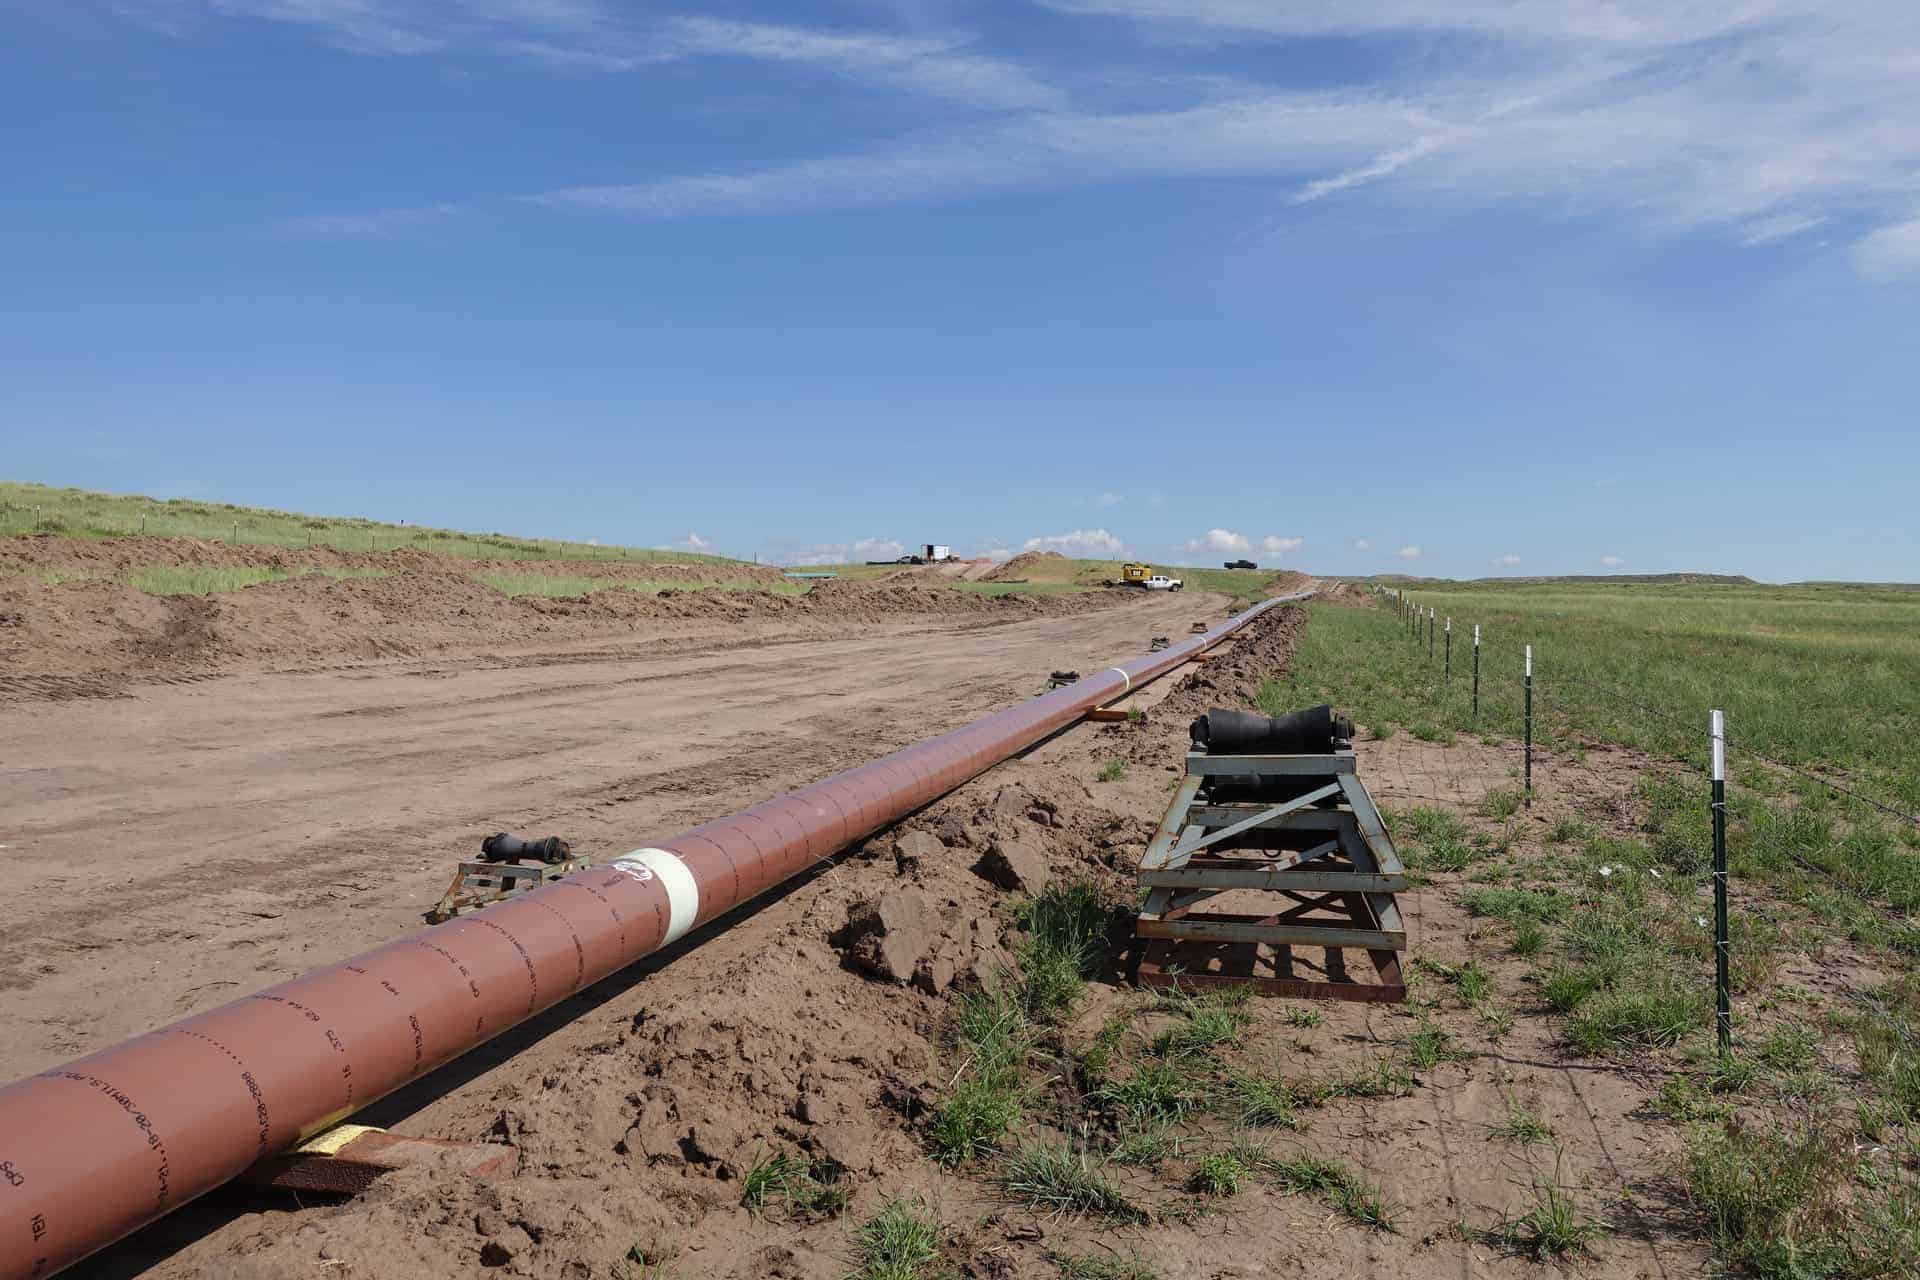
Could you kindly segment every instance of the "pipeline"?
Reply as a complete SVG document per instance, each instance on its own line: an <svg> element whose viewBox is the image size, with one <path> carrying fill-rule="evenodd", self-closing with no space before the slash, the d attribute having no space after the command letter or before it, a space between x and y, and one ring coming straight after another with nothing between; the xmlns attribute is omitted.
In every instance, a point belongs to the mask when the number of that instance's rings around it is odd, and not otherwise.
<svg viewBox="0 0 1920 1280"><path fill-rule="evenodd" d="M1209 631L911 747L563 879L0 1089L0 1280L51 1275L434 1069L908 814L1210 647L1292 595L1263 602Z"/></svg>

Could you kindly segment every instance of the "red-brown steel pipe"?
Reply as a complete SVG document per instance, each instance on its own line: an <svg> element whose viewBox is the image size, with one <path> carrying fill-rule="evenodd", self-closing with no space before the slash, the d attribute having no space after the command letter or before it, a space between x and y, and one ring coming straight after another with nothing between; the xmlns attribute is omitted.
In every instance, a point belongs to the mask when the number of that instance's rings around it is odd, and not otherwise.
<svg viewBox="0 0 1920 1280"><path fill-rule="evenodd" d="M1289 596L1264 602L1210 631L854 769L500 903L0 1089L0 1280L47 1276L235 1176L256 1161L311 1135L925 804L1207 648Z"/></svg>

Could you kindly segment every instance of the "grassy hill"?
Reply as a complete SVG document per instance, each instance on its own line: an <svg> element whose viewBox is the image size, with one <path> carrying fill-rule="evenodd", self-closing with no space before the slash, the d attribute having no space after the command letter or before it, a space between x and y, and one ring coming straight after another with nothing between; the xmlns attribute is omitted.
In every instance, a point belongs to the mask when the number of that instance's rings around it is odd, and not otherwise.
<svg viewBox="0 0 1920 1280"><path fill-rule="evenodd" d="M319 516L188 499L162 500L139 495L118 495L0 480L0 536L41 533L91 539L139 536L184 537L243 545L286 547L328 547L343 551L378 552L407 548L449 556L485 559L605 561L668 563L734 563L726 557L651 548L610 546L498 533L474 533L384 522L354 517Z"/></svg>

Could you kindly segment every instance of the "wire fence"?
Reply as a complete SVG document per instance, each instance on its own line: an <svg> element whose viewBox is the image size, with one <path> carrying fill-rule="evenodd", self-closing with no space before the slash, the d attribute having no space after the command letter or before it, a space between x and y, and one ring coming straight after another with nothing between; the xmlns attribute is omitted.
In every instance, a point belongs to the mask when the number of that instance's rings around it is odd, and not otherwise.
<svg viewBox="0 0 1920 1280"><path fill-rule="evenodd" d="M1727 830L1729 819L1746 823L1743 835L1757 841L1756 813L1774 819L1765 796L1757 792L1730 806L1727 791L1727 758L1732 754L1920 831L1920 814L1863 791L1850 780L1839 780L1743 741L1730 732L1724 708L1702 709L1690 718L1639 696L1562 670L1548 661L1537 664L1534 643L1501 635L1498 645L1482 623L1460 623L1390 587L1374 588L1396 611L1413 655L1438 670L1443 698L1456 699L1455 680L1468 684L1469 721L1481 730L1517 729L1522 753L1523 804L1534 798L1534 755L1547 742L1578 745L1584 736L1605 741L1610 737L1586 710L1550 692L1563 686L1650 720L1673 732L1676 747L1668 763L1692 785L1702 785L1701 805L1708 819L1707 855L1713 896L1714 1005L1717 1037L1723 1053L1732 1047L1730 972L1733 955ZM1920 950L1920 935L1910 918L1881 901L1858 880L1875 878L1863 868L1823 866L1787 840L1768 841L1767 849L1878 917L1903 950ZM1785 934L1788 924L1749 899L1739 906ZM1583 749L1567 755L1602 787ZM1471 631L1470 650L1456 655L1454 637Z"/></svg>

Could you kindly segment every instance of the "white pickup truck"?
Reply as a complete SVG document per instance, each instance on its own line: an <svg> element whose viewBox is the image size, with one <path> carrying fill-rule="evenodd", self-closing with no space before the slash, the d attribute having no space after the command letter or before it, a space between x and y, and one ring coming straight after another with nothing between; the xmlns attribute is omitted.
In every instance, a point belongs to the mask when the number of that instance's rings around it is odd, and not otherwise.
<svg viewBox="0 0 1920 1280"><path fill-rule="evenodd" d="M1149 590L1180 591L1183 587L1182 580L1162 575L1154 575L1146 580L1143 585Z"/></svg>

